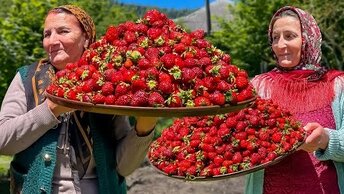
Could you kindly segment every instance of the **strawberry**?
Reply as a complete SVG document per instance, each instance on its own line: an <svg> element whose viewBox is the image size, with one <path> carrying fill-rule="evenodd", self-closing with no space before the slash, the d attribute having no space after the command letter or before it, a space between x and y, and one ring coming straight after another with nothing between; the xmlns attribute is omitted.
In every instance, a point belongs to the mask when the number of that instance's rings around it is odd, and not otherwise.
<svg viewBox="0 0 344 194"><path fill-rule="evenodd" d="M170 69L175 65L175 61L176 57L174 54L171 53L163 55L160 59L163 64L165 68Z"/></svg>
<svg viewBox="0 0 344 194"><path fill-rule="evenodd" d="M133 31L136 31L143 34L147 34L146 33L148 29L148 26L143 23L140 23L136 24L134 28L136 29Z"/></svg>
<svg viewBox="0 0 344 194"><path fill-rule="evenodd" d="M76 92L72 90L68 90L67 92L66 90L65 97L66 98L72 100L77 100L77 93Z"/></svg>
<svg viewBox="0 0 344 194"><path fill-rule="evenodd" d="M241 154L239 153L241 152L235 152L233 155L232 160L234 164L236 164L241 163L243 159Z"/></svg>
<svg viewBox="0 0 344 194"><path fill-rule="evenodd" d="M226 98L225 100L225 95L222 93L218 92L214 92L214 93L210 95L210 99L212 103L212 104L216 105L220 105L221 106L225 104Z"/></svg>
<svg viewBox="0 0 344 194"><path fill-rule="evenodd" d="M152 63L149 62L151 61L146 58L141 58L138 60L138 64L137 64L140 69L143 70L147 69L152 67Z"/></svg>
<svg viewBox="0 0 344 194"><path fill-rule="evenodd" d="M134 92L138 91L139 90L146 90L148 87L146 81L144 79L140 79L141 78L137 79L133 79L131 85L131 91Z"/></svg>
<svg viewBox="0 0 344 194"><path fill-rule="evenodd" d="M204 48L204 49L212 47L211 46L211 45L207 40L203 39L197 39L196 42L196 44L198 48Z"/></svg>
<svg viewBox="0 0 344 194"><path fill-rule="evenodd" d="M197 30L192 31L190 34L191 37L197 39L203 39L205 34L204 30L200 29L195 29Z"/></svg>
<svg viewBox="0 0 344 194"><path fill-rule="evenodd" d="M182 100L178 95L172 94L167 100L167 105L170 107L181 107L182 105Z"/></svg>
<svg viewBox="0 0 344 194"><path fill-rule="evenodd" d="M110 105L114 105L116 100L116 97L113 95L109 95L105 97L105 102L103 103Z"/></svg>
<svg viewBox="0 0 344 194"><path fill-rule="evenodd" d="M148 98L148 102L149 106L154 107L159 107L164 106L164 99L162 95L160 93L156 92L152 92L149 96Z"/></svg>
<svg viewBox="0 0 344 194"><path fill-rule="evenodd" d="M130 94L125 94L120 96L116 99L115 104L118 105L130 105L132 97L132 95Z"/></svg>
<svg viewBox="0 0 344 194"><path fill-rule="evenodd" d="M249 99L253 97L254 95L254 89L252 87L249 87L245 88L245 89L238 93L237 98L237 102L241 102Z"/></svg>
<svg viewBox="0 0 344 194"><path fill-rule="evenodd" d="M133 106L147 106L148 104L148 94L142 90L138 90L140 91L135 92L132 97L130 105Z"/></svg>
<svg viewBox="0 0 344 194"><path fill-rule="evenodd" d="M106 33L105 34L105 40L110 43L117 39L118 39L119 33L119 32L116 28L115 26L109 26L107 29Z"/></svg>
<svg viewBox="0 0 344 194"><path fill-rule="evenodd" d="M236 118L234 117L227 117L226 122L226 126L229 128L235 128L236 127L238 122Z"/></svg>
<svg viewBox="0 0 344 194"><path fill-rule="evenodd" d="M126 31L124 34L124 40L129 44L135 42L137 39L135 33L131 31Z"/></svg>
<svg viewBox="0 0 344 194"><path fill-rule="evenodd" d="M186 45L182 43L177 43L179 44L175 44L174 47L174 52L178 53L179 54L184 53L182 52L186 51L187 47Z"/></svg>
<svg viewBox="0 0 344 194"><path fill-rule="evenodd" d="M144 58L150 59L155 58L159 58L159 54L160 52L157 48L153 47L149 47L146 51L144 55L146 57Z"/></svg>
<svg viewBox="0 0 344 194"><path fill-rule="evenodd" d="M248 79L246 78L248 77L238 76L234 79L236 79L235 82L236 85L238 89L243 89L247 87L249 83Z"/></svg>
<svg viewBox="0 0 344 194"><path fill-rule="evenodd" d="M164 94L171 94L173 91L173 87L171 82L169 81L160 81L158 84L158 90L162 92Z"/></svg>
<svg viewBox="0 0 344 194"><path fill-rule="evenodd" d="M120 96L128 93L129 89L129 87L130 85L124 82L120 82L122 83L117 84L115 90L115 94L116 96Z"/></svg>
<svg viewBox="0 0 344 194"><path fill-rule="evenodd" d="M183 83L186 83L193 82L194 78L195 80L196 74L192 69L188 68L183 68L181 72L182 73L182 77Z"/></svg>
<svg viewBox="0 0 344 194"><path fill-rule="evenodd" d="M210 106L211 104L210 100L208 98L201 96L197 97L196 97L194 101L195 102L195 106Z"/></svg>
<svg viewBox="0 0 344 194"><path fill-rule="evenodd" d="M97 93L93 96L92 101L94 104L104 104L105 102L105 96L104 95L100 93Z"/></svg>
<svg viewBox="0 0 344 194"><path fill-rule="evenodd" d="M147 35L149 39L154 40L160 36L162 34L162 30L159 28L149 28L147 31Z"/></svg>
<svg viewBox="0 0 344 194"><path fill-rule="evenodd" d="M272 134L271 138L273 142L278 143L281 141L282 137L282 133L281 132L277 132L277 133Z"/></svg>
<svg viewBox="0 0 344 194"><path fill-rule="evenodd" d="M114 93L115 89L113 83L109 82L105 82L103 86L101 88L102 94L106 96Z"/></svg>
<svg viewBox="0 0 344 194"><path fill-rule="evenodd" d="M83 82L82 81L81 87L82 85L82 91L85 93L92 92L96 87L96 82L92 79L88 79L90 80L87 80Z"/></svg>

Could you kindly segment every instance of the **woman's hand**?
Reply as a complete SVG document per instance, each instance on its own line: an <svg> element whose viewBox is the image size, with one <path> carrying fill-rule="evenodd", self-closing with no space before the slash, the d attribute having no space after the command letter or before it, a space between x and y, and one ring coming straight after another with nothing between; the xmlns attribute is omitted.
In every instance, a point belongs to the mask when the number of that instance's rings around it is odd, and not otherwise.
<svg viewBox="0 0 344 194"><path fill-rule="evenodd" d="M304 143L300 148L308 152L312 152L322 148L324 150L327 148L329 140L329 136L328 131L323 128L319 123L308 123L304 128L305 130L308 134Z"/></svg>
<svg viewBox="0 0 344 194"><path fill-rule="evenodd" d="M55 116L56 117L57 117L62 114L68 112L74 111L74 109L62 106L55 103L48 99L46 99L47 103L49 108Z"/></svg>
<svg viewBox="0 0 344 194"><path fill-rule="evenodd" d="M136 132L138 136L145 136L151 133L153 130L159 118L157 117L136 117Z"/></svg>

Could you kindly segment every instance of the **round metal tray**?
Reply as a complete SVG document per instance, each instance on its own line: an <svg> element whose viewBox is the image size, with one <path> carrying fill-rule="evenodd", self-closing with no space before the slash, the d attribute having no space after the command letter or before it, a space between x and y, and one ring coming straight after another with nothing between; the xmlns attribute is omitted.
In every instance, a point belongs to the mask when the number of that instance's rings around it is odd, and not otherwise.
<svg viewBox="0 0 344 194"><path fill-rule="evenodd" d="M246 107L253 101L257 98L255 97L245 101L240 102L236 105L214 106L190 107L179 107L175 108L167 107L145 107L123 106L98 104L95 104L71 100L64 98L59 97L46 93L46 97L55 103L60 105L79 110L90 112L106 114L127 115L134 116L157 117L175 117L196 116L200 116L222 114L238 111Z"/></svg>

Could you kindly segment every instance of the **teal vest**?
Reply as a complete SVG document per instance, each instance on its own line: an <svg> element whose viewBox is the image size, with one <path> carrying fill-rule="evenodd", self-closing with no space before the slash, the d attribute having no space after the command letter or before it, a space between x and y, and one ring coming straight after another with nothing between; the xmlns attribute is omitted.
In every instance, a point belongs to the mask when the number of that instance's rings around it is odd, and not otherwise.
<svg viewBox="0 0 344 194"><path fill-rule="evenodd" d="M56 161L56 149L59 132L58 128L50 130L34 143L30 147L14 156L10 169L11 179L11 193L19 193L21 190L23 194L34 194L51 193L52 189L52 179ZM91 130L91 134L93 139L93 152L97 170L99 191L100 194L126 194L126 185L125 178L119 175L116 171L116 166L114 142L109 137L109 131L111 131L111 119L114 115L107 115L88 113L89 122L88 124ZM28 111L35 107L35 103L33 99L33 93L35 92L32 86L32 79L37 73L37 67L41 66L43 67L50 64L40 62L27 66L21 67L19 70L24 85L27 101ZM39 73L47 73L43 71L39 71ZM48 159L44 156L50 155Z"/></svg>

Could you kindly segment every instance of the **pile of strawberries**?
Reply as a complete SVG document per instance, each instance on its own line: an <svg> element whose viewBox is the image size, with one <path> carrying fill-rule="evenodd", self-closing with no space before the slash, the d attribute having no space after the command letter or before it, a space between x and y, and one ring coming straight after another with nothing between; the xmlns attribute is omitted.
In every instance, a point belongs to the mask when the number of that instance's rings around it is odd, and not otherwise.
<svg viewBox="0 0 344 194"><path fill-rule="evenodd" d="M190 179L197 177L210 177L238 172L248 170L263 164L267 164L280 156L284 155L293 151L303 142L306 135L299 122L292 118L290 113L282 110L270 100L264 100L258 97L251 107L243 109L238 112L212 116L177 118L171 126L163 130L161 136L150 145L148 156L151 163L166 174L180 176Z"/></svg>
<svg viewBox="0 0 344 194"><path fill-rule="evenodd" d="M47 88L47 92L56 96L74 100L96 104L161 107L185 107L233 104L250 99L255 95L252 87L249 83L247 72L232 64L230 56L214 46L204 38L204 30L196 30L189 33L169 19L162 13L156 10L150 10L140 19L136 22L127 21L116 26L109 26L105 35L86 50L78 62L66 64L65 69L56 72L56 81Z"/></svg>

